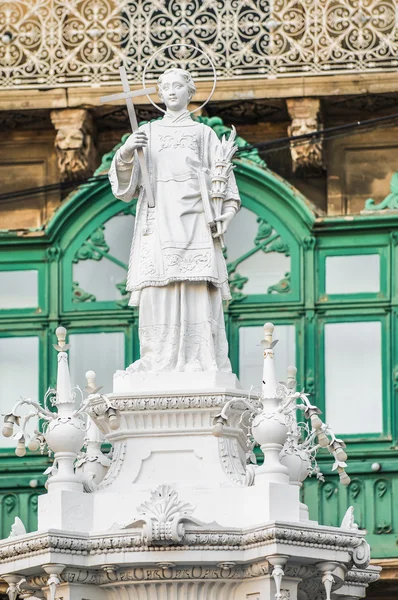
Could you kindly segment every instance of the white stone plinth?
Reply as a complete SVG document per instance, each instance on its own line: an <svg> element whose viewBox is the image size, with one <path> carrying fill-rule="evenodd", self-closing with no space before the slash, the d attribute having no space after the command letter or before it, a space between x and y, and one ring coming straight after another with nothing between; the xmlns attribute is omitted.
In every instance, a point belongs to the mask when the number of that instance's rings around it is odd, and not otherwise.
<svg viewBox="0 0 398 600"><path fill-rule="evenodd" d="M66 490L52 490L51 492L39 496L38 501L38 530L45 530L50 528L68 531L78 531L87 532L93 529L93 508L94 496L86 493Z"/></svg>
<svg viewBox="0 0 398 600"><path fill-rule="evenodd" d="M249 394L229 386L227 379L223 380L228 389L182 391L188 374L174 375L176 390L120 392L94 398L90 406L90 416L113 446L112 460L105 478L88 493L52 486L47 494L39 498L39 531L0 541L0 576L17 572L51 600L48 575L43 575L43 564L65 565L55 592L55 600L140 600L144 598L155 600L274 600L280 587L280 599L292 600L322 594L325 569L333 568L333 598L364 596L367 584L379 577L377 568L368 568L369 550L362 532L354 528L323 527L307 520L299 500L299 486L290 482L288 477L273 480L270 468L246 467L247 433L240 420ZM215 422L222 425L219 438L212 435ZM231 399L226 420L220 413ZM108 418L110 408L115 421ZM261 474L256 481L256 469Z"/></svg>
<svg viewBox="0 0 398 600"><path fill-rule="evenodd" d="M113 386L113 391L118 394L141 393L145 394L159 392L166 394L174 392L191 394L196 391L207 392L220 391L231 391L242 392L241 386L235 374L217 371L179 372L131 373L122 370L115 372Z"/></svg>

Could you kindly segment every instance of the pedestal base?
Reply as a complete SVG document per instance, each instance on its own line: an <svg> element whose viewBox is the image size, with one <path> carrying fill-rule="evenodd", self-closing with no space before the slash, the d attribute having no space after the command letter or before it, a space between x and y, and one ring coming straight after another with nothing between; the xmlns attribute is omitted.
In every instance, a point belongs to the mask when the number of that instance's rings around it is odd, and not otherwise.
<svg viewBox="0 0 398 600"><path fill-rule="evenodd" d="M39 496L38 501L38 530L55 529L77 532L89 532L93 527L93 506L94 496L90 494L65 490L54 490L49 493Z"/></svg>
<svg viewBox="0 0 398 600"><path fill-rule="evenodd" d="M238 393L242 391L239 381L235 374L217 371L179 372L131 373L127 371L116 371L114 378L114 393L120 394L131 393L146 393L144 394L159 392L166 394L176 392L190 394L197 391L206 392L235 391Z"/></svg>

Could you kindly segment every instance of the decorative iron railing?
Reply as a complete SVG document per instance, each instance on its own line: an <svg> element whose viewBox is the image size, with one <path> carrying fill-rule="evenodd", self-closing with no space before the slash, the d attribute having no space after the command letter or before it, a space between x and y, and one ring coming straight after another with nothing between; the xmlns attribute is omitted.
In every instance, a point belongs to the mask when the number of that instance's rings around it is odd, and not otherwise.
<svg viewBox="0 0 398 600"><path fill-rule="evenodd" d="M219 79L263 78L340 73L362 73L376 71L395 71L398 66L398 8L395 0L88 0L0 0L0 88L54 87L104 85L119 80L118 67L121 61L125 62L132 81L140 81L143 66L151 55L162 46L174 43L192 44L207 52L216 66ZM188 48L172 49L172 55L194 70L197 78L211 78L211 69L203 58L197 58ZM160 54L149 73L154 77L164 68Z"/></svg>

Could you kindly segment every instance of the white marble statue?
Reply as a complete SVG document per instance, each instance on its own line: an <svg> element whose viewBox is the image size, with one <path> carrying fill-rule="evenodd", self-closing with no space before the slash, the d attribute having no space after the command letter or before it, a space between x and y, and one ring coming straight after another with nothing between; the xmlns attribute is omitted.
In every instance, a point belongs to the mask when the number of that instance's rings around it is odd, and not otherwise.
<svg viewBox="0 0 398 600"><path fill-rule="evenodd" d="M217 188L214 166L220 154L220 142L211 128L192 119L187 107L196 90L195 85L189 72L175 68L167 70L158 80L159 95L167 109L162 119L139 127L116 153L109 174L112 190L116 197L129 203L140 189L126 289L131 292L130 306L139 306L139 329L141 358L128 368L128 372L182 371L231 371L223 316L222 299L230 299L227 272L220 239L240 206L240 198L233 173L229 171L216 233L210 227L208 221L208 200ZM144 148L155 204L154 208L148 207L136 150Z"/></svg>

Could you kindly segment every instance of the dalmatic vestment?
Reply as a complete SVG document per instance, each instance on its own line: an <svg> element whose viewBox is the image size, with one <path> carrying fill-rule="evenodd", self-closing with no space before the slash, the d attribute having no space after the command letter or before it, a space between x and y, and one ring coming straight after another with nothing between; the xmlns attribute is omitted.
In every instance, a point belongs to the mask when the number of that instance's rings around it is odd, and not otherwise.
<svg viewBox="0 0 398 600"><path fill-rule="evenodd" d="M148 138L148 146L144 150L156 206L149 209L141 182L139 163L135 156L130 163L122 159L120 149L116 152L109 173L113 194L128 203L139 193L127 281L127 290L131 292L130 306L139 306L139 329L141 358L128 368L129 371L183 371L210 370L231 371L221 300L230 298L226 265L219 242L213 238L205 216L198 175L201 170L211 193L211 176L219 140L211 127L193 121L188 111L176 118L167 113L163 119L140 126ZM240 199L233 173L230 174L223 208L236 212L240 206Z"/></svg>

